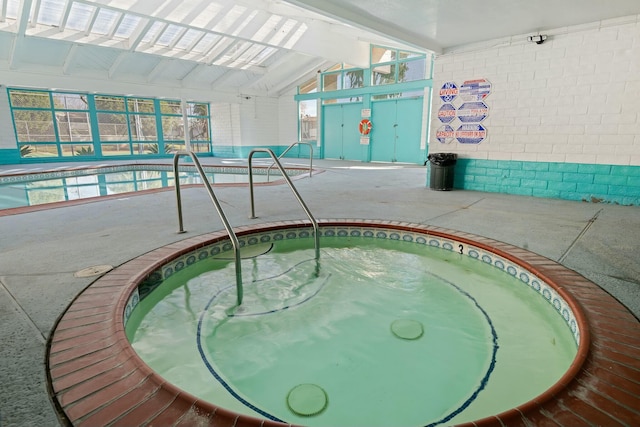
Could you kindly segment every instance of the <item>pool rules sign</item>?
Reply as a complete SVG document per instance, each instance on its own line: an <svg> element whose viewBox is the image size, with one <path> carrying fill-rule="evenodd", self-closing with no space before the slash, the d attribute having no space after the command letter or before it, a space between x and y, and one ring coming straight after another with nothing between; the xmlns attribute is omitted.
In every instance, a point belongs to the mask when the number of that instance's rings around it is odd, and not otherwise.
<svg viewBox="0 0 640 427"><path fill-rule="evenodd" d="M455 140L462 144L478 144L485 140L487 135L487 128L481 123L489 116L489 107L485 101L491 91L491 83L485 79L465 80L460 86L455 82L445 82L439 92L439 97L442 102L438 110L437 116L441 125L436 131L436 137L440 143L449 143Z"/></svg>

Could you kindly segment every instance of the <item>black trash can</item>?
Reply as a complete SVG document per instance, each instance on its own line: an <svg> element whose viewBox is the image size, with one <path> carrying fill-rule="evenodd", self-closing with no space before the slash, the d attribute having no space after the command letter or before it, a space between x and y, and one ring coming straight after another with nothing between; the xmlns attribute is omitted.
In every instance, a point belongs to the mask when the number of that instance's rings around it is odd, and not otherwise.
<svg viewBox="0 0 640 427"><path fill-rule="evenodd" d="M454 183L454 178L455 166L457 159L457 153L432 153L434 154L429 154L427 158L430 164L430 189L437 190L452 190Z"/></svg>

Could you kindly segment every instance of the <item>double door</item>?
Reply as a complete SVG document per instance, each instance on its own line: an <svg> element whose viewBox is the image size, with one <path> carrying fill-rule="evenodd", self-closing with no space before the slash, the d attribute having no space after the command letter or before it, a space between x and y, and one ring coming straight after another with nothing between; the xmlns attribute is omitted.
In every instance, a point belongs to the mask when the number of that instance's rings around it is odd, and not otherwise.
<svg viewBox="0 0 640 427"><path fill-rule="evenodd" d="M420 146L422 130L422 119L423 97L414 97L372 102L371 115L372 129L369 135L369 145L361 144L361 137L358 126L362 118L363 103L348 103L328 104L323 106L323 126L324 158L347 160L385 162L395 162L421 164L426 160Z"/></svg>
<svg viewBox="0 0 640 427"><path fill-rule="evenodd" d="M323 129L324 151L324 158L330 159L353 160L367 161L367 145L360 145L360 135L358 125L361 119L361 115L362 103L346 103L342 104L329 104L323 106Z"/></svg>
<svg viewBox="0 0 640 427"><path fill-rule="evenodd" d="M372 115L373 129L371 137L371 161L413 163L422 164L424 160L420 147L422 128L422 115L423 97L392 100L378 101L372 104Z"/></svg>

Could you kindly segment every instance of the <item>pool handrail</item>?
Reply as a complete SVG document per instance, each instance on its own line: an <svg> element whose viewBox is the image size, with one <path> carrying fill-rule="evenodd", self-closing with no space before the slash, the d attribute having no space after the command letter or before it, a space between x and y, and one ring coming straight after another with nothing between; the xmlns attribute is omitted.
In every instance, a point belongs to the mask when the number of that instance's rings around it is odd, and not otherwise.
<svg viewBox="0 0 640 427"><path fill-rule="evenodd" d="M274 163L278 168L297 200L305 212L313 226L315 249L315 256L316 260L319 260L320 251L319 250L319 232L317 222L298 192L275 154L271 149L265 148L255 148L249 153L248 160L249 185L250 191L251 219L256 219L255 212L253 176L252 159L254 154L260 152L266 153L273 159Z"/></svg>
<svg viewBox="0 0 640 427"><path fill-rule="evenodd" d="M311 143L307 142L300 141L296 141L287 147L277 158L280 159L290 150L297 145L308 145L310 150L309 161L309 177L312 177L312 171L313 147ZM276 166L274 161L267 169L267 181L269 181L270 175L270 171L273 166Z"/></svg>
<svg viewBox="0 0 640 427"><path fill-rule="evenodd" d="M237 237L226 217L218 200L195 153L191 151L177 151L174 156L173 167L176 195L178 215L179 229L178 233L184 233L182 210L182 206L178 168L179 159L183 156L190 156L193 161L206 189L223 224L226 231L229 236L234 250L237 299L237 305L240 306L243 300L243 290L242 277L240 247Z"/></svg>

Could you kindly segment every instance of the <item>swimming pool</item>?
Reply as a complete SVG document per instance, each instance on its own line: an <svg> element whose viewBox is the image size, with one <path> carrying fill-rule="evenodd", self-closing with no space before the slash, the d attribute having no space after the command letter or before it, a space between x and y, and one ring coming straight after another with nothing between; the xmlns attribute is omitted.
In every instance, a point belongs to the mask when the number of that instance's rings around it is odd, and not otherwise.
<svg viewBox="0 0 640 427"><path fill-rule="evenodd" d="M283 425L273 420L244 415L207 402L175 386L149 368L129 346L124 331L133 309L155 284L161 282L168 271L172 274L211 256L215 246L219 250L231 246L224 232L194 238L144 255L104 276L77 299L60 321L53 334L48 362L51 369L51 383L55 399L72 422L79 420L89 421L99 415L126 423L139 423L143 420L158 422L219 422L231 425ZM526 417L541 409L553 412L558 404L552 397L581 387L572 379L582 372L582 366L589 353L590 331L581 311L569 289L576 283L581 292L593 285L580 276L550 261L518 248L469 234L420 225L394 222L343 220L321 222L322 235L325 240L333 229L334 236L374 230L385 233L389 241L414 239L415 244L426 249L438 245L451 256L464 257L468 262L484 263L513 277L517 285L541 299L570 332L577 345L577 352L567 371L549 388L531 400L484 419L484 425L497 425L511 417ZM289 234L308 233L308 227L299 221L238 228L237 234L248 246L250 240L259 245L265 233L272 233L273 240L286 239ZM104 387L102 378L106 375L112 378L109 395L116 393L127 399L120 404L105 396L86 395L87 391ZM91 413L84 411L85 403L78 405L78 399L90 401ZM101 318L82 321L90 311ZM69 336L82 327L83 336ZM113 326L105 329L104 322L113 322ZM115 404L129 409L116 411ZM429 334L429 325L425 325L424 336ZM600 358L597 354L592 356L592 363ZM71 371L77 373L71 376L66 374ZM114 354L120 355L112 360Z"/></svg>
<svg viewBox="0 0 640 427"><path fill-rule="evenodd" d="M106 166L78 169L47 171L26 174L0 175L0 209L7 209L118 195L129 193L158 190L174 186L174 177L171 165L159 165L146 164L142 165L128 165ZM248 168L239 166L209 166L204 168L209 182L220 185L225 184L248 184ZM194 166L180 165L180 184L201 184L201 180ZM268 181L266 168L254 168L254 182L263 183ZM303 173L303 169L287 168L287 173L292 177ZM278 171L269 172L277 179Z"/></svg>

